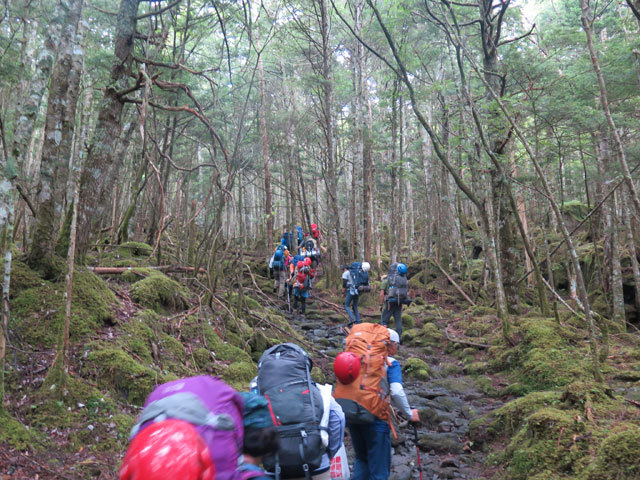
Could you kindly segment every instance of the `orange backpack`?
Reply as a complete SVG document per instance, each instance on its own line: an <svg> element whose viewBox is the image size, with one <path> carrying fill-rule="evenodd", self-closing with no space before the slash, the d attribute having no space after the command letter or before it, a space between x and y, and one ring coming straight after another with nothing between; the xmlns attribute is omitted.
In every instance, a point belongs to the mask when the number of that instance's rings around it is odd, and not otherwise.
<svg viewBox="0 0 640 480"><path fill-rule="evenodd" d="M387 346L391 343L387 327L379 324L365 323L355 324L346 339L345 351L351 352L360 357L361 365L358 377L351 383L346 385L338 381L334 393L335 400L341 405L348 423L365 424L372 423L377 419L389 421L389 388L385 365L387 361Z"/></svg>

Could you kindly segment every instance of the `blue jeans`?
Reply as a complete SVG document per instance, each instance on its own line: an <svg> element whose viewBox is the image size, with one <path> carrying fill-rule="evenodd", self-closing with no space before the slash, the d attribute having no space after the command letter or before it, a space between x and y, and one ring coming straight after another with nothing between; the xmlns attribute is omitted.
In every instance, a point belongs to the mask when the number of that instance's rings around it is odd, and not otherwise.
<svg viewBox="0 0 640 480"><path fill-rule="evenodd" d="M391 448L390 431L388 423L377 420L373 424L363 425L349 425L349 430L355 454L355 462L351 480L387 480L390 474L391 458Z"/></svg>
<svg viewBox="0 0 640 480"><path fill-rule="evenodd" d="M360 323L360 317L358 309L358 305L359 295L352 295L349 290L347 290L344 305L350 319L350 323ZM352 305L353 313L350 308L350 304Z"/></svg>
<svg viewBox="0 0 640 480"><path fill-rule="evenodd" d="M402 304L396 303L391 303L385 300L385 307L382 313L381 324L385 326L388 326L390 318L393 316L395 320L395 329L401 340L402 336Z"/></svg>

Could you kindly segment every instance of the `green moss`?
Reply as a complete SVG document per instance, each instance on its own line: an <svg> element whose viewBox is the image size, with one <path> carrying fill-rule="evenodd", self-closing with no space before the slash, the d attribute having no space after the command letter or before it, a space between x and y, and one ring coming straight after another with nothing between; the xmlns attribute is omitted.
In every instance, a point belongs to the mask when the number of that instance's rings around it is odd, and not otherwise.
<svg viewBox="0 0 640 480"><path fill-rule="evenodd" d="M90 346L85 365L87 373L95 379L100 387L116 392L129 402L141 405L156 384L161 383L166 380L152 369L141 364L130 355L122 349L108 344L97 343Z"/></svg>
<svg viewBox="0 0 640 480"><path fill-rule="evenodd" d="M161 311L165 309L178 310L186 308L188 304L187 300L190 294L183 286L176 281L159 272L152 270L153 274L133 284L131 288L130 295L133 300L142 305L157 311Z"/></svg>
<svg viewBox="0 0 640 480"><path fill-rule="evenodd" d="M131 257L140 256L147 257L152 254L153 248L149 245L145 243L139 242L126 242L119 246L118 252L121 257Z"/></svg>
<svg viewBox="0 0 640 480"><path fill-rule="evenodd" d="M513 438L506 450L505 457L509 459L509 465L507 469L510 473L510 478L527 480L531 476L547 470L571 473L575 468L579 469L579 462L586 453L583 444L575 443L574 439L584 432L585 427L582 422L574 419L581 418L573 412L562 411L552 408L544 408L527 417L525 425ZM569 448L564 447L568 444Z"/></svg>
<svg viewBox="0 0 640 480"><path fill-rule="evenodd" d="M469 427L469 433L471 440L478 444L482 444L499 436L504 434L511 435L520 429L525 418L534 412L540 409L559 404L561 399L561 392L535 392L509 402L498 409L472 421Z"/></svg>
<svg viewBox="0 0 640 480"><path fill-rule="evenodd" d="M628 425L628 429L621 432L614 433L608 436L601 444L596 458L592 465L588 468L588 480L628 480L640 478L640 465L639 461L640 455L640 428L635 425Z"/></svg>
<svg viewBox="0 0 640 480"><path fill-rule="evenodd" d="M465 335L469 337L480 337L484 335L491 330L491 326L481 322L476 321L469 324L465 330Z"/></svg>
<svg viewBox="0 0 640 480"><path fill-rule="evenodd" d="M257 374L257 367L253 362L240 361L230 364L228 368L222 375L222 378L230 385L238 391L243 391L247 390L251 381Z"/></svg>
<svg viewBox="0 0 640 480"><path fill-rule="evenodd" d="M57 342L64 323L65 312L64 283L53 283L43 280L39 286L26 289L18 293L11 303L13 316L10 326L24 342L39 347L51 347ZM114 295L105 282L91 272L76 269L74 276L72 295L70 332L71 341L76 342L92 334L105 323L113 320L112 306L118 303Z"/></svg>
<svg viewBox="0 0 640 480"><path fill-rule="evenodd" d="M184 346L182 343L173 337L165 333L159 334L159 341L158 343L160 348L165 354L169 353L173 360L182 364L184 363L186 355L185 356Z"/></svg>
<svg viewBox="0 0 640 480"><path fill-rule="evenodd" d="M199 369L206 369L212 362L210 351L208 349L200 347L193 351L193 356Z"/></svg>
<svg viewBox="0 0 640 480"><path fill-rule="evenodd" d="M135 267L122 273L119 278L121 280L128 283L135 283L145 278L162 273L157 271L157 270L146 267Z"/></svg>
<svg viewBox="0 0 640 480"><path fill-rule="evenodd" d="M404 313L402 315L402 322L403 330L406 329L414 328L415 326L415 322L414 317L408 314Z"/></svg>
<svg viewBox="0 0 640 480"><path fill-rule="evenodd" d="M141 316L136 316L124 325L122 329L123 334L121 338L127 350L133 353L142 359L145 363L150 364L153 362L151 346L155 339L155 333L149 326Z"/></svg>
<svg viewBox="0 0 640 480"><path fill-rule="evenodd" d="M251 363L252 360L248 353L239 348L224 342L220 338L212 327L208 325L203 325L203 331L209 350L213 352L216 358L216 359L229 362L240 361Z"/></svg>
<svg viewBox="0 0 640 480"><path fill-rule="evenodd" d="M0 422L3 426L0 430L0 444L8 445L18 450L32 449L37 438L23 425L13 417L4 412L0 416Z"/></svg>
<svg viewBox="0 0 640 480"><path fill-rule="evenodd" d="M44 280L40 277L38 273L29 268L24 262L14 258L11 265L10 292L10 298L13 298L17 293L30 288L37 287L44 283Z"/></svg>
<svg viewBox="0 0 640 480"><path fill-rule="evenodd" d="M326 377L320 368L316 366L314 366L310 372L312 380L317 383L322 384L326 383Z"/></svg>
<svg viewBox="0 0 640 480"><path fill-rule="evenodd" d="M418 358L413 357L406 360L403 367L403 371L407 376L411 378L415 378L421 380L429 380L431 376L431 372L429 367L426 362Z"/></svg>

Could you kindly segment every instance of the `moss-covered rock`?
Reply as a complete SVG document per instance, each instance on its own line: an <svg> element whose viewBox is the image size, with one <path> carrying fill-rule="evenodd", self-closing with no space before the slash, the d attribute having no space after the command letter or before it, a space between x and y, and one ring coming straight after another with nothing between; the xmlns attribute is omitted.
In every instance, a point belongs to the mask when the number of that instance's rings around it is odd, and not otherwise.
<svg viewBox="0 0 640 480"><path fill-rule="evenodd" d="M413 316L405 313L403 313L402 316L402 322L403 330L406 329L410 329L415 327L415 320Z"/></svg>
<svg viewBox="0 0 640 480"><path fill-rule="evenodd" d="M37 347L52 347L58 340L64 324L65 310L65 300L64 296L66 289L64 283L53 283L43 280L39 286L26 289L18 293L11 303L13 316L10 326L24 342ZM118 304L115 296L104 281L89 271L79 269L74 272L71 309L70 337L72 342L81 340L93 333L105 323L112 322L114 317L112 308Z"/></svg>
<svg viewBox="0 0 640 480"><path fill-rule="evenodd" d="M239 361L229 365L228 369L222 374L222 378L230 385L238 391L246 391L248 388L251 381L257 374L257 367L253 362Z"/></svg>
<svg viewBox="0 0 640 480"><path fill-rule="evenodd" d="M187 307L189 294L188 290L176 281L168 277L162 273L151 269L149 276L135 282L131 288L130 293L131 298L138 303L144 306L159 311L168 310L180 310Z"/></svg>
<svg viewBox="0 0 640 480"><path fill-rule="evenodd" d="M477 321L473 321L467 326L465 330L465 335L469 337L480 337L484 335L491 330L491 326L485 323Z"/></svg>
<svg viewBox="0 0 640 480"><path fill-rule="evenodd" d="M488 441L493 439L502 434L511 435L520 429L525 418L536 411L545 408L559 404L561 400L561 393L553 391L546 391L544 392L533 392L523 397L510 401L498 409L472 421L469 427L469 435L472 441L478 445L482 445Z"/></svg>
<svg viewBox="0 0 640 480"><path fill-rule="evenodd" d="M99 342L91 345L88 350L85 366L86 374L94 378L100 387L115 392L131 403L141 405L147 396L157 384L165 381L162 375L150 368L141 364L121 348L108 344Z"/></svg>
<svg viewBox="0 0 640 480"><path fill-rule="evenodd" d="M640 428L636 425L627 425L629 429L609 435L603 442L598 450L596 459L588 470L588 480L630 480L640 478Z"/></svg>
<svg viewBox="0 0 640 480"><path fill-rule="evenodd" d="M196 362L198 368L202 370L206 369L212 362L210 351L207 348L199 347L193 351L193 357Z"/></svg>
<svg viewBox="0 0 640 480"><path fill-rule="evenodd" d="M121 257L134 257L138 256L147 257L151 255L153 250L151 246L147 244L142 242L137 242L131 241L123 243L119 248L118 252Z"/></svg>
<svg viewBox="0 0 640 480"><path fill-rule="evenodd" d="M545 408L537 411L527 417L525 425L512 439L505 452L505 457L509 459L509 465L507 469L510 473L510 478L525 480L536 474L548 471L574 473L581 469L580 462L587 452L584 444L575 440L585 431L585 427L577 412L564 411L553 408Z"/></svg>
<svg viewBox="0 0 640 480"><path fill-rule="evenodd" d="M403 367L403 372L410 378L415 378L419 380L429 380L431 376L431 372L429 367L427 363L422 360L418 358L413 357L406 360Z"/></svg>

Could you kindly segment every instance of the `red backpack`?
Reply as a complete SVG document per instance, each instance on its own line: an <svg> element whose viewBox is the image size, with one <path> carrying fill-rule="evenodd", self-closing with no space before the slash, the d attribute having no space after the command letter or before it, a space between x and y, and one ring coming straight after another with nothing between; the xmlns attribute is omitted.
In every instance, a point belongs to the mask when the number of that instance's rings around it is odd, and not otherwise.
<svg viewBox="0 0 640 480"><path fill-rule="evenodd" d="M318 239L320 236L320 231L317 224L311 224L311 234L313 238Z"/></svg>

